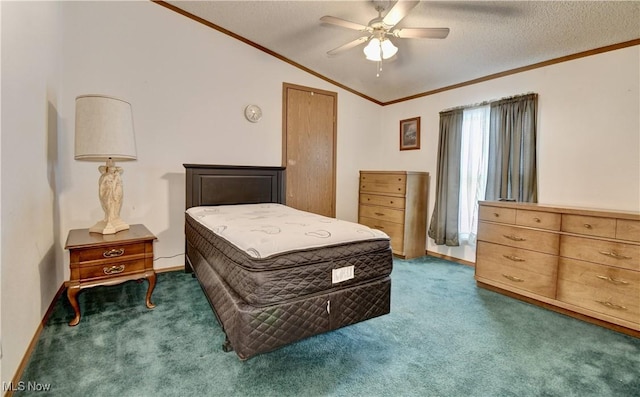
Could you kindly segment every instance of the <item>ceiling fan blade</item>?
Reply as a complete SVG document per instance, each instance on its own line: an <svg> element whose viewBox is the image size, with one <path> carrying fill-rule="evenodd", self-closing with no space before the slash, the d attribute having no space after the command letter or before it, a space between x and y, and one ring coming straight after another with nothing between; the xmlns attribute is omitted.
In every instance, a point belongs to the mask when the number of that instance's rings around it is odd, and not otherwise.
<svg viewBox="0 0 640 397"><path fill-rule="evenodd" d="M355 30L364 31L367 29L367 26L335 17L329 16L324 16L320 18L322 22L339 26L346 28Z"/></svg>
<svg viewBox="0 0 640 397"><path fill-rule="evenodd" d="M383 24L389 27L392 27L399 23L420 1L410 1L398 0L394 6L388 12L383 19Z"/></svg>
<svg viewBox="0 0 640 397"><path fill-rule="evenodd" d="M443 39L448 36L450 29L448 28L404 28L392 31L393 36L401 38L420 38Z"/></svg>
<svg viewBox="0 0 640 397"><path fill-rule="evenodd" d="M369 39L369 36L364 36L359 38L341 46L331 50L326 53L329 55L336 55L359 45L365 42Z"/></svg>

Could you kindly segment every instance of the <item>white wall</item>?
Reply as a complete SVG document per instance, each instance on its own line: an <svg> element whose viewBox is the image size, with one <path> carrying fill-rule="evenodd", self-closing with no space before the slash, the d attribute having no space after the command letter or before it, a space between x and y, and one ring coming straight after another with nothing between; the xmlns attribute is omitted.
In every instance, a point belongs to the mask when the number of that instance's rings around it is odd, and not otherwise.
<svg viewBox="0 0 640 397"><path fill-rule="evenodd" d="M144 223L158 238L156 245L156 268L184 265L183 253L184 163L263 165L281 165L282 85L284 81L338 92L338 140L337 213L340 217L357 220L357 176L360 153L351 149L359 146L369 132L377 127L377 106L299 70L243 43L150 2L98 3L70 2L62 5L64 16L62 70L60 165L62 180L60 188L60 232L63 236L70 229L87 227L103 216L97 197L98 163L73 161L74 101L77 95L89 93L102 93L123 98L132 103L138 151L138 161L122 163L125 195L121 216L129 223ZM264 117L258 124L248 123L243 117L243 108L252 102L262 106Z"/></svg>
<svg viewBox="0 0 640 397"><path fill-rule="evenodd" d="M60 236L54 226L56 219L54 208L57 204L54 192L56 187L55 167L57 160L57 99L59 88L58 47L59 5L51 2L37 3L2 2L1 28L2 32L2 88L1 221L1 301L2 369L1 380L5 382L11 379L45 312L61 284L62 274L55 260L55 250L59 245Z"/></svg>
<svg viewBox="0 0 640 397"><path fill-rule="evenodd" d="M538 92L538 164L539 202L543 203L619 210L640 211L640 47L636 46L554 65L390 106L384 108L376 159L384 159L381 163L367 166L391 169L407 169L430 172L431 178L429 204L429 220L434 207L439 118L439 112L446 109L529 92ZM399 152L398 147L398 120L421 116L422 133L421 150ZM471 261L475 261L475 249L467 246L455 247L435 246L432 239L428 239L428 250Z"/></svg>
<svg viewBox="0 0 640 397"><path fill-rule="evenodd" d="M640 48L636 47L557 65L382 108L320 80L255 49L153 3L145 2L64 2L58 3L2 2L2 131L1 160L2 246L2 381L11 379L40 320L61 284L69 278L68 253L63 247L69 229L88 227L103 216L97 197L98 164L73 160L75 96L96 92L124 98L133 104L139 160L123 163L125 194L122 216L129 223L143 223L160 238L156 245L156 269L183 265L184 163L281 165L282 82L289 82L338 92L338 134L337 217L350 220L357 219L358 170L363 169L405 169L430 171L434 185L438 134L438 112L446 108L532 91L539 93L540 200L552 203L638 210L640 200L638 100ZM398 120L422 116L422 150L400 152L398 148ZM264 119L256 125L244 121L242 110L250 102L263 107ZM429 244L429 249L473 261L473 250L440 248ZM431 212L435 190L431 189L429 208ZM614 119L615 129L606 125Z"/></svg>

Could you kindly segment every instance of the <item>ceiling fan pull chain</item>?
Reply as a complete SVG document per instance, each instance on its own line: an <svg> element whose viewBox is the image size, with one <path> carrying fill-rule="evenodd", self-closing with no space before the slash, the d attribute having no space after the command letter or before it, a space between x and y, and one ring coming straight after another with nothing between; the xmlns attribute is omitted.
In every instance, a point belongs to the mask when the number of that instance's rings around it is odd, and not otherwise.
<svg viewBox="0 0 640 397"><path fill-rule="evenodd" d="M378 66L377 64L378 70L376 76L376 77L380 77L380 75L382 72L383 51L382 46L382 42L381 40L379 45L380 55L380 59L378 62Z"/></svg>

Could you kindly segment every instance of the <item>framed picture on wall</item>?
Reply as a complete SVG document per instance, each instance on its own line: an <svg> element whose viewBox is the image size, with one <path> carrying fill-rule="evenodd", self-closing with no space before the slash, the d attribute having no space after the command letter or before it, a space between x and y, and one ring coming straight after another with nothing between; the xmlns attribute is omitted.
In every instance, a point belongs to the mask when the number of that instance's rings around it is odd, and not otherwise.
<svg viewBox="0 0 640 397"><path fill-rule="evenodd" d="M414 118L406 119L400 121L400 150L407 150L420 149L420 117L416 117Z"/></svg>

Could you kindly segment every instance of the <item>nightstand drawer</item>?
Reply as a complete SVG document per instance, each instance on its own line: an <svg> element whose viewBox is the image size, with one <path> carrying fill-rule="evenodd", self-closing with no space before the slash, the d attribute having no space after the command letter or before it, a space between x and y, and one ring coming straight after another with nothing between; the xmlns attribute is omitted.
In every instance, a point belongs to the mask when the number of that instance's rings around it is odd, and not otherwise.
<svg viewBox="0 0 640 397"><path fill-rule="evenodd" d="M404 223L404 211L401 209L396 209L378 206L362 205L360 208L360 216L365 217L373 218L390 222L399 223Z"/></svg>
<svg viewBox="0 0 640 397"><path fill-rule="evenodd" d="M360 194L360 204L378 205L401 209L405 209L405 198L401 197L387 196L383 195L367 194Z"/></svg>
<svg viewBox="0 0 640 397"><path fill-rule="evenodd" d="M79 266L80 277L82 280L106 277L111 277L144 271L145 269L145 259L138 259L140 260L118 262L118 263L89 266Z"/></svg>
<svg viewBox="0 0 640 397"><path fill-rule="evenodd" d="M79 249L74 252L78 255L78 262L85 262L97 260L106 260L125 259L128 257L145 253L145 243L137 243L135 244L124 244L105 247L85 249Z"/></svg>
<svg viewBox="0 0 640 397"><path fill-rule="evenodd" d="M75 326L80 322L81 314L77 297L81 290L98 286L109 286L133 280L144 279L148 280L148 286L145 298L145 306L150 309L155 306L151 301L151 296L156 283L156 276L153 266L153 243L156 238L144 225L136 224L114 234L103 235L98 233L93 233L88 229L75 229L69 231L65 248L69 250L70 256L70 278L67 284L67 296L76 316L69 322L69 326Z"/></svg>

